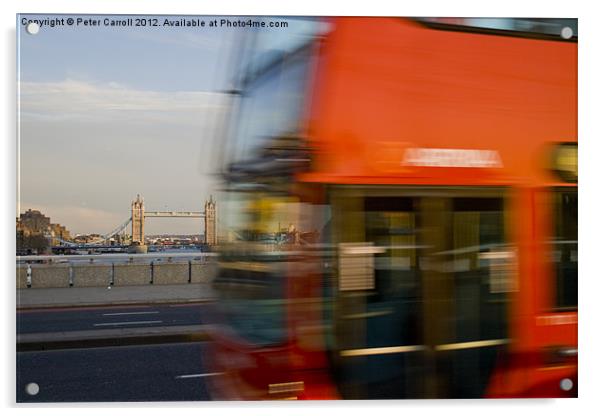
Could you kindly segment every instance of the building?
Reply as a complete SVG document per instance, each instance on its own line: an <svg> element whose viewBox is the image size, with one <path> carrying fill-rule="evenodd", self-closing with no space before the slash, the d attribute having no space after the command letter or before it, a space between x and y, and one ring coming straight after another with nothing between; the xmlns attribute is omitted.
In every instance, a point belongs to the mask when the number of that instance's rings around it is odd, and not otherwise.
<svg viewBox="0 0 602 416"><path fill-rule="evenodd" d="M21 254L28 254L49 252L51 246L61 245L62 241L67 241L71 240L71 234L65 227L59 224L53 224L50 219L39 211L30 209L21 214L16 220L16 234L17 252Z"/></svg>
<svg viewBox="0 0 602 416"><path fill-rule="evenodd" d="M40 211L28 209L25 213L20 214L20 216L17 220L17 229L22 229L26 234L37 233L45 233L49 228L51 223L50 218L43 215Z"/></svg>
<svg viewBox="0 0 602 416"><path fill-rule="evenodd" d="M50 233L50 234L54 239L52 240L57 240L57 243L52 242L52 245L59 245L59 240L66 241L70 241L71 237L70 233L66 228L66 227L59 224L53 224L51 223L49 227Z"/></svg>

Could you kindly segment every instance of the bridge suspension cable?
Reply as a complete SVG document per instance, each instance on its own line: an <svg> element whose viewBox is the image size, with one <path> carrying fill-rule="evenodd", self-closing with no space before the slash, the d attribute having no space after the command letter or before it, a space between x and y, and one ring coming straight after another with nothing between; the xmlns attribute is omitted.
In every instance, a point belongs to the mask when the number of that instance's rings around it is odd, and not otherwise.
<svg viewBox="0 0 602 416"><path fill-rule="evenodd" d="M108 239L121 232L128 226L132 219L129 216L129 218L110 232L102 236L98 239L92 241L91 243L96 243L108 240Z"/></svg>
<svg viewBox="0 0 602 416"><path fill-rule="evenodd" d="M85 244L95 244L106 241L115 235L123 231L129 225L131 221L131 216L128 219L119 225L110 232L95 239ZM46 233L45 236L47 238L52 238L58 240L62 244L68 246L79 246L79 244L63 240L57 237L52 236L50 233Z"/></svg>

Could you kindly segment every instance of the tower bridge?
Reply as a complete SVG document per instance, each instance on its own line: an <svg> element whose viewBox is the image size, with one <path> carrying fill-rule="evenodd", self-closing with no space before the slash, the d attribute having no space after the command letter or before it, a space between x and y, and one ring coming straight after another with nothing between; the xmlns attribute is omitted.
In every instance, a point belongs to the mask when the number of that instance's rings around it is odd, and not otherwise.
<svg viewBox="0 0 602 416"><path fill-rule="evenodd" d="M136 251L145 251L145 222L147 218L204 218L204 228L205 244L212 246L217 244L216 219L216 203L211 195L209 200L205 202L204 211L146 211L143 198L138 195L131 205L131 216L126 220L110 232L84 244L80 244L70 241L65 241L52 234L45 235L45 237L58 240L61 245L53 248L55 249L68 248L99 248L108 241L112 237L121 233L131 224L132 248Z"/></svg>
<svg viewBox="0 0 602 416"><path fill-rule="evenodd" d="M216 203L211 196L209 200L205 202L204 211L146 211L143 198L137 195L137 199L132 202L131 207L132 241L132 245L144 246L145 238L145 224L146 218L204 218L204 228L205 244L210 245L217 245L216 220Z"/></svg>

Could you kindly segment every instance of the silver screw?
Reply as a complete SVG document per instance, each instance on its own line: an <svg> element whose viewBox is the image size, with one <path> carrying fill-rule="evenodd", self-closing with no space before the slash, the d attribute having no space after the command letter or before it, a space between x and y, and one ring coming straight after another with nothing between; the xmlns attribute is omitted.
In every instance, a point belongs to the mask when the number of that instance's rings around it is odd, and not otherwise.
<svg viewBox="0 0 602 416"><path fill-rule="evenodd" d="M38 33L40 29L40 27L37 23L33 22L31 22L26 26L26 30L29 34L34 35Z"/></svg>
<svg viewBox="0 0 602 416"><path fill-rule="evenodd" d="M562 28L561 33L561 37L564 39L570 39L573 35L573 31L569 26Z"/></svg>
<svg viewBox="0 0 602 416"><path fill-rule="evenodd" d="M36 383L30 383L26 385L25 389L28 395L34 396L38 394L40 389L38 384Z"/></svg>
<svg viewBox="0 0 602 416"><path fill-rule="evenodd" d="M568 378L565 378L560 381L560 388L564 391L569 391L573 388L573 384L572 380Z"/></svg>

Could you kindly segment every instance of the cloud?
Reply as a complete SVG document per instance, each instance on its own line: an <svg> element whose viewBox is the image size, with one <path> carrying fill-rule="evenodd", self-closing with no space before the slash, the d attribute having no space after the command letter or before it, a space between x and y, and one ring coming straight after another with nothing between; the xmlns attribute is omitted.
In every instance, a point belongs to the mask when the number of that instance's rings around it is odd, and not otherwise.
<svg viewBox="0 0 602 416"><path fill-rule="evenodd" d="M54 221L63 224L73 233L107 233L128 218L130 200L139 192L160 209L167 204L195 210L211 190L215 180L206 174L214 171L216 143L219 143L224 111L229 101L228 96L218 93L191 91L168 92L139 90L117 83L103 83L69 79L61 82L22 82L20 86L20 126L19 197L23 211L29 208L40 210ZM149 232L171 232L200 229L196 223L174 221L166 223L154 221L149 224Z"/></svg>
<svg viewBox="0 0 602 416"><path fill-rule="evenodd" d="M99 83L68 79L60 82L21 82L19 108L22 119L27 120L54 121L58 122L77 121L95 122L124 121L131 123L144 122L197 124L200 118L209 117L217 117L225 109L226 96L222 93L199 91L154 91L133 89L115 82Z"/></svg>

